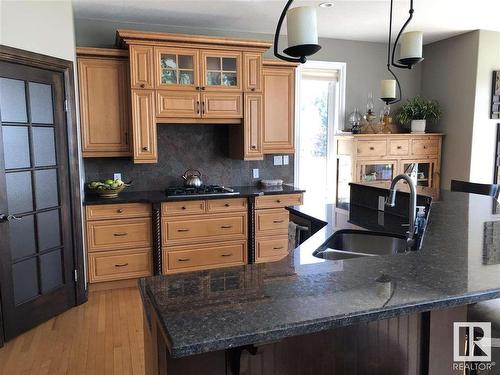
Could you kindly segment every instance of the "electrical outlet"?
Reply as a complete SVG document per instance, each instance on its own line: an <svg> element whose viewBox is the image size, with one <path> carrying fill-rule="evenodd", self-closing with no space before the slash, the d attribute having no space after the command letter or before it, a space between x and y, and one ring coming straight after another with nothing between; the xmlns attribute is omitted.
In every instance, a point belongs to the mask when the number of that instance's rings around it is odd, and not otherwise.
<svg viewBox="0 0 500 375"><path fill-rule="evenodd" d="M278 166L283 165L283 157L280 155L276 155L278 156L274 156L274 166Z"/></svg>
<svg viewBox="0 0 500 375"><path fill-rule="evenodd" d="M288 165L289 163L289 155L283 155L283 165Z"/></svg>
<svg viewBox="0 0 500 375"><path fill-rule="evenodd" d="M121 180L121 173L114 173L113 178L115 180Z"/></svg>
<svg viewBox="0 0 500 375"><path fill-rule="evenodd" d="M258 168L254 168L253 171L253 178L255 179L259 178L259 170Z"/></svg>

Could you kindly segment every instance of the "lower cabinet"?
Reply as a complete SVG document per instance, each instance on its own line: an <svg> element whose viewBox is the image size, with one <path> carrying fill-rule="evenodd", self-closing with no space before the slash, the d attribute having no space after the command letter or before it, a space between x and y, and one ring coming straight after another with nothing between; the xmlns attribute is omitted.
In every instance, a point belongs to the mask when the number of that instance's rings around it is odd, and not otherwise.
<svg viewBox="0 0 500 375"><path fill-rule="evenodd" d="M152 275L152 238L151 205L147 204L111 204L86 206L87 269L89 283L105 282L129 279Z"/></svg>

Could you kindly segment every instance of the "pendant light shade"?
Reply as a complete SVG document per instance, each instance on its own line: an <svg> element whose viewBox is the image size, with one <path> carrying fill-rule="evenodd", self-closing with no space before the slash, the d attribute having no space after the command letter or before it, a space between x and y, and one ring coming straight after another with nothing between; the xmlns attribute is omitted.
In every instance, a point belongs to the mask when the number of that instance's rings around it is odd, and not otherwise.
<svg viewBox="0 0 500 375"><path fill-rule="evenodd" d="M420 31L414 31L410 32L406 32L401 35L400 42L400 57L398 62L404 65L411 66L415 65L423 60L422 50L423 42L423 33Z"/></svg>
<svg viewBox="0 0 500 375"><path fill-rule="evenodd" d="M386 80L382 80L381 82L380 93L380 97L383 101L387 103L392 101L397 98L396 93L396 87L397 85L396 80L388 79Z"/></svg>
<svg viewBox="0 0 500 375"><path fill-rule="evenodd" d="M288 10L287 15L287 23L288 47L284 51L287 55L295 57L303 57L312 55L321 49L318 42L316 8L305 6L303 7L296 7Z"/></svg>

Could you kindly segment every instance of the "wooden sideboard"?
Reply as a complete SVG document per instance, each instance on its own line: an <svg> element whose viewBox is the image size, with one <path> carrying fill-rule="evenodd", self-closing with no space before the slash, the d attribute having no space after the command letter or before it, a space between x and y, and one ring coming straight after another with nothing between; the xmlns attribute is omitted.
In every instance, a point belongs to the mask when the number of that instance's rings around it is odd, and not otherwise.
<svg viewBox="0 0 500 375"><path fill-rule="evenodd" d="M349 203L349 182L355 182L388 188L392 180L396 175L404 172L411 163L418 163L418 171L417 192L424 195L437 196L440 186L441 158L441 151L443 134L437 133L429 133L425 134L378 134L344 135L336 136L335 146L337 161L337 204Z"/></svg>

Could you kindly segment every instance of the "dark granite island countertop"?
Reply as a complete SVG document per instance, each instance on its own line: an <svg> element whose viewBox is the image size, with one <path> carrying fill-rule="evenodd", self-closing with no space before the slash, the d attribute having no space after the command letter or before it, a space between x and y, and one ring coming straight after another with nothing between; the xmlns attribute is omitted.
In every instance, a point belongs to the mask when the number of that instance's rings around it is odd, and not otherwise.
<svg viewBox="0 0 500 375"><path fill-rule="evenodd" d="M171 357L176 358L258 343L265 343L293 336L309 334L355 323L468 304L476 301L500 297L500 216L493 214L493 207L499 205L492 198L462 193L442 192L440 201L432 203L425 237L420 251L392 256L384 256L337 261L324 260L313 257L312 253L337 230L353 226L348 222L338 225L333 206L326 206L323 218L328 224L280 262L257 264L225 269L145 278L140 281L141 290L168 341L168 349ZM390 288L376 280L382 275L386 275Z"/></svg>

